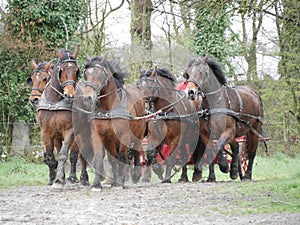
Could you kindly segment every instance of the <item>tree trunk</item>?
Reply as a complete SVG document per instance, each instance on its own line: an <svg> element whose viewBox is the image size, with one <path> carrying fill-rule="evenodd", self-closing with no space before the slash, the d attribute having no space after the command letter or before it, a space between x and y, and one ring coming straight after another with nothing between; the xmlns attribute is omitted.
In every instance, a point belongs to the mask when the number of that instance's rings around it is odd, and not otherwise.
<svg viewBox="0 0 300 225"><path fill-rule="evenodd" d="M131 10L131 50L132 74L135 75L138 73L138 66L142 66L148 68L152 66L151 53L153 45L151 39L151 22L152 4L151 0L132 0L130 4Z"/></svg>

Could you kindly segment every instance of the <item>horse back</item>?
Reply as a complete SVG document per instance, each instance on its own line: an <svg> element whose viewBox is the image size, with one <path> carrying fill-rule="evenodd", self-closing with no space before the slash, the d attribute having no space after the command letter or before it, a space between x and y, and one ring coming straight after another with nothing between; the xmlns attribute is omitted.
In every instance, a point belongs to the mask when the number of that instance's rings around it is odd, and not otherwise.
<svg viewBox="0 0 300 225"><path fill-rule="evenodd" d="M243 113L247 113L251 115L259 117L263 117L263 104L260 96L257 91L256 91L252 88L248 86L239 86L235 88L240 96L241 96L242 104L243 109L242 110Z"/></svg>

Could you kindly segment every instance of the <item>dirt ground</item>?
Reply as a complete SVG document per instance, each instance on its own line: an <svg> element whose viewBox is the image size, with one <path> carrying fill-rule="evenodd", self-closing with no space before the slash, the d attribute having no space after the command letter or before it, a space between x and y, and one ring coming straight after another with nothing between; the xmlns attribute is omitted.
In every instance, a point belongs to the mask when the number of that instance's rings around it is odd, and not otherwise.
<svg viewBox="0 0 300 225"><path fill-rule="evenodd" d="M0 224L4 225L35 224L47 224L51 225L62 224L83 224L87 225L104 224L223 224L229 224L233 225L244 224L267 224L290 225L300 224L300 213L278 213L256 214L246 214L242 212L236 212L233 217L229 212L233 210L238 211L240 202L249 202L249 207L255 203L255 198L251 198L243 196L236 197L231 190L234 190L234 182L204 183L181 183L163 184L157 183L153 184L145 183L141 183L134 185L127 185L127 189L121 189L111 188L106 184L101 192L91 192L90 188L81 186L78 184L67 184L63 190L59 191L47 186L37 187L22 187L14 189L9 189L0 191ZM229 188L229 192L217 192L222 188Z"/></svg>

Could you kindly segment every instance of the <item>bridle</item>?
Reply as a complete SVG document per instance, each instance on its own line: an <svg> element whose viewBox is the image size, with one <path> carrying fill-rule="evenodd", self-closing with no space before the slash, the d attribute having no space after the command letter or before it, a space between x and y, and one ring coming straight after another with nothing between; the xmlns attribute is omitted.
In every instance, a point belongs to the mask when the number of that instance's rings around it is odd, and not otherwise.
<svg viewBox="0 0 300 225"><path fill-rule="evenodd" d="M169 90L176 91L176 94L179 94L179 92L177 89L165 87L157 77L156 75L155 78L151 78L146 76L144 76L139 79L141 80L139 86L149 88L151 91L151 95L148 97L144 97L145 100L148 105L149 110L153 109L152 108L153 100L155 96L160 96L160 89L164 89ZM162 111L164 110L172 107L185 98L185 94L182 94L177 100L167 105L160 109ZM156 85L151 85L143 84L143 81L149 81L155 84ZM146 71L145 75L147 73ZM181 91L180 92L181 94Z"/></svg>
<svg viewBox="0 0 300 225"><path fill-rule="evenodd" d="M101 64L96 64L94 65L89 67L84 70L84 76L86 72L86 71L91 68L99 68L103 70L98 72L100 73L97 74L98 81L100 81L101 82L97 85L96 86L93 82L87 81L84 82L85 85L90 87L95 91L97 98L102 97L100 93L100 92L103 88L104 87L108 85L109 81L108 75L107 71L105 67L100 65ZM103 80L105 77L105 81L103 84ZM106 93L105 97L107 95Z"/></svg>
<svg viewBox="0 0 300 225"><path fill-rule="evenodd" d="M33 79L31 78L34 74L35 73L47 73L46 79L46 83L48 83L50 81L51 75L50 77L50 72L48 70L42 69L35 69L37 70L33 70L33 72L31 76L30 77L31 81ZM31 92L30 96L35 97L41 97L43 92L45 91L40 89L36 87L33 87L32 85L32 91L36 91L40 93L41 94L32 94ZM28 79L27 82L28 84Z"/></svg>
<svg viewBox="0 0 300 225"><path fill-rule="evenodd" d="M56 75L56 78L59 83L59 84L62 89L62 90L68 85L73 85L75 89L76 87L76 83L79 78L79 69L77 65L77 63L75 59L71 59L68 53L68 59L62 61L58 63ZM64 68L67 63L74 63L78 70L76 76L76 81L72 80L68 80L63 82L61 82L60 78L60 74L62 70L62 68ZM50 87L61 96L64 98L71 98L65 95L51 84L50 83Z"/></svg>
<svg viewBox="0 0 300 225"><path fill-rule="evenodd" d="M73 85L74 87L76 86L76 82L78 78L78 74L76 74L76 81L72 80L68 80L63 82L61 82L60 78L60 74L62 70L62 68L64 68L67 63L75 63L75 65L77 68L78 70L77 64L75 59L70 59L70 58L66 60L64 60L60 63L59 64L57 68L58 68L56 75L57 76L57 80L58 80L61 87L63 88L68 85Z"/></svg>
<svg viewBox="0 0 300 225"><path fill-rule="evenodd" d="M192 77L191 78L188 74L187 76L189 76L187 80L187 82L192 82L196 85L197 89L196 93L193 94L196 95L201 95L202 98L204 98L204 97L216 94L222 91L224 87L224 85L223 85L218 89L214 91L208 92L204 91L203 88L205 85L209 85L210 76L209 73L209 67L206 63L203 73L204 80L202 81L201 82Z"/></svg>

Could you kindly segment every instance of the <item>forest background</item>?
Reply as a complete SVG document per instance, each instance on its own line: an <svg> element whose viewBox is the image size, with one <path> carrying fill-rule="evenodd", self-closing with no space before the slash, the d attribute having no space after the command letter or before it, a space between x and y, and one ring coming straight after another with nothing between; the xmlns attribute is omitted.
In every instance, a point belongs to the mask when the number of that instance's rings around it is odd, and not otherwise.
<svg viewBox="0 0 300 225"><path fill-rule="evenodd" d="M30 88L26 83L26 78L33 72L29 62L34 58L36 62L49 61L55 62L55 53L57 49L67 48L74 51L76 47L80 48L79 62L80 68L84 68L86 53L94 56L109 52L110 57L119 59L124 67L132 73L126 84L134 84L139 76L138 67L146 69L155 65L170 69L180 82L186 65L191 58L208 54L219 61L222 65L230 84L239 85L244 84L254 87L260 94L263 100L265 112L264 135L271 138L269 144L271 152L282 151L291 155L299 152L300 118L300 3L296 0L238 0L230 1L168 0L162 1L152 0L76 0L70 1L48 0L9 0L0 2L0 39L1 43L0 52L0 153L3 158L18 152L32 158L37 157L42 151L38 127L35 120L35 112L28 100ZM20 143L20 136L16 135L16 130L27 130L30 135L27 142ZM127 31L121 23L124 14L129 15ZM266 66L264 59L269 59L270 65ZM268 29L271 23L273 30ZM114 31L112 36L110 31Z"/></svg>

